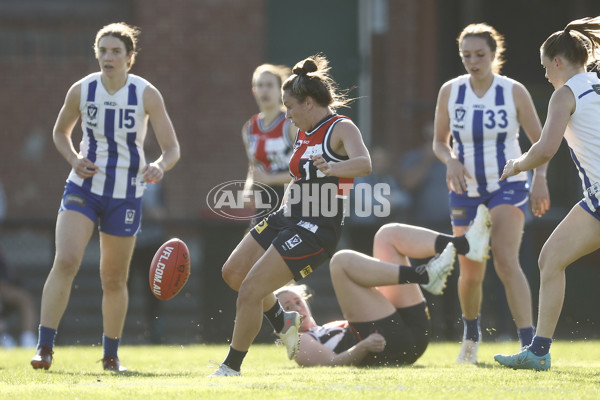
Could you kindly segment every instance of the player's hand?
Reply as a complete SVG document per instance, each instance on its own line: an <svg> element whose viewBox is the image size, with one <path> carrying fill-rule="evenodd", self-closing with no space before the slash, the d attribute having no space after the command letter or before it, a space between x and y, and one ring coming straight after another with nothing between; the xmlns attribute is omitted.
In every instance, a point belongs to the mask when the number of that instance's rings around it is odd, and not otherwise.
<svg viewBox="0 0 600 400"><path fill-rule="evenodd" d="M315 155L311 156L311 160L313 161L313 165L319 170L326 176L330 176L330 175L332 168L330 164L325 160L321 154L317 155Z"/></svg>
<svg viewBox="0 0 600 400"><path fill-rule="evenodd" d="M75 162L72 166L76 174L80 177L84 179L91 177L97 173L98 167L91 161L87 158L78 155L78 156Z"/></svg>
<svg viewBox="0 0 600 400"><path fill-rule="evenodd" d="M447 172L446 181L448 189L458 194L463 194L467 189L466 178L471 178L471 176L463 164L459 160L452 158L446 164L447 168Z"/></svg>
<svg viewBox="0 0 600 400"><path fill-rule="evenodd" d="M142 169L143 178L145 182L150 183L156 183L163 179L164 173L161 167L155 162L148 164Z"/></svg>
<svg viewBox="0 0 600 400"><path fill-rule="evenodd" d="M531 207L533 214L537 217L541 217L550 207L550 198L546 178L543 176L534 175L531 187L530 194L530 199Z"/></svg>
<svg viewBox="0 0 600 400"><path fill-rule="evenodd" d="M373 333L368 336L361 342L366 348L369 352L382 352L386 345L386 340L381 334L377 333Z"/></svg>
<svg viewBox="0 0 600 400"><path fill-rule="evenodd" d="M517 175L517 174L521 172L521 171L518 167L518 159L512 159L508 160L504 167L502 176L500 177L500 181L502 181L511 176Z"/></svg>

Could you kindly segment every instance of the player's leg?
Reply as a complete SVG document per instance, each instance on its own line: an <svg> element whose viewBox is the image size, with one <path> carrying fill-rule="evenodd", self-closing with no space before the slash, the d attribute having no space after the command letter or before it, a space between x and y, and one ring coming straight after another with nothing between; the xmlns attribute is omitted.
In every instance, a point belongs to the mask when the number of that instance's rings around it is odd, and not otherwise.
<svg viewBox="0 0 600 400"><path fill-rule="evenodd" d="M547 370L551 368L550 348L553 336L563 305L566 285L565 270L567 266L583 256L600 248L600 217L593 216L585 210L580 205L576 205L552 233L544 245L539 258L540 276L539 310L536 334L530 346L515 355L495 355L494 359L501 364L516 369L524 369Z"/></svg>
<svg viewBox="0 0 600 400"><path fill-rule="evenodd" d="M100 272L103 294L102 303L103 325L104 334L111 338L120 338L123 330L128 302L128 297L127 282L129 271L129 266L135 243L136 236L118 236L109 234L104 232L100 232L100 248L101 252L100 267Z"/></svg>
<svg viewBox="0 0 600 400"><path fill-rule="evenodd" d="M56 252L53 265L45 283L42 294L40 324L44 327L56 330L67 306L70 296L72 283L79 269L84 252L93 232L94 223L89 217L79 212L65 209L58 214L56 226Z"/></svg>
<svg viewBox="0 0 600 400"><path fill-rule="evenodd" d="M565 286L565 268L578 259L600 248L600 221L592 216L580 206L576 205L552 233L544 245L539 258L540 279L539 311L536 335L551 338L553 334L563 305Z"/></svg>
<svg viewBox="0 0 600 400"><path fill-rule="evenodd" d="M265 252L265 250L249 232L243 238L232 252L222 268L222 275L225 282L233 289L238 291L244 279L252 267Z"/></svg>
<svg viewBox="0 0 600 400"><path fill-rule="evenodd" d="M492 252L494 259L494 266L498 276L504 286L509 308L519 331L519 336L522 340L521 347L530 344L533 336L533 321L532 316L531 293L528 282L519 262L519 251L523 233L524 217L523 211L513 205L501 204L491 209L492 226L491 241Z"/></svg>
<svg viewBox="0 0 600 400"><path fill-rule="evenodd" d="M343 250L336 253L332 258L329 265L332 282L337 299L345 319L354 322L363 322L379 320L388 316L395 312L396 308L375 286L399 284L399 264L388 263L351 250ZM404 285L409 286L416 288L416 285Z"/></svg>

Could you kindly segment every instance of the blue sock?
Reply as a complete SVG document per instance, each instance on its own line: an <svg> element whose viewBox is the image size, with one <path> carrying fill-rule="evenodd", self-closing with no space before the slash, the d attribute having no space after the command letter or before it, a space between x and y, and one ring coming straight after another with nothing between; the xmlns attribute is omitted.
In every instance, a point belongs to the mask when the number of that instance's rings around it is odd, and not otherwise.
<svg viewBox="0 0 600 400"><path fill-rule="evenodd" d="M467 320L463 315L462 317L464 325L464 333L463 338L477 342L480 340L480 316L473 320Z"/></svg>
<svg viewBox="0 0 600 400"><path fill-rule="evenodd" d="M118 348L120 341L120 339L114 339L107 337L103 334L103 345L104 357L111 357L118 358Z"/></svg>
<svg viewBox="0 0 600 400"><path fill-rule="evenodd" d="M53 348L55 339L57 332L57 330L49 328L39 325L39 331L38 344L37 346L38 350L41 346L45 346L51 349Z"/></svg>
<svg viewBox="0 0 600 400"><path fill-rule="evenodd" d="M518 329L518 336L520 341L521 347L528 346L531 344L534 334L534 328L532 327L527 327L529 328L524 328Z"/></svg>
<svg viewBox="0 0 600 400"><path fill-rule="evenodd" d="M539 357L543 356L549 353L550 347L552 342L551 338L542 337L538 336L534 336L533 340L530 346L529 345L529 350L534 354Z"/></svg>

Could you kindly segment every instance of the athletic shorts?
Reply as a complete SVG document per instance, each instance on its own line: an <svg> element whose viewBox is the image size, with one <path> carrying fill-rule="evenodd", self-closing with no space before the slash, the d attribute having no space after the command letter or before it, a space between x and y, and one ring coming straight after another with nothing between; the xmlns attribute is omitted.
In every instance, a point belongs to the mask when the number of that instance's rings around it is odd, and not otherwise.
<svg viewBox="0 0 600 400"><path fill-rule="evenodd" d="M95 223L97 222L99 231L112 235L128 237L136 235L140 227L141 217L141 198L127 199L115 199L105 196L100 196L92 193L69 181L68 181L60 204L59 213L64 210L70 210L79 212L85 215Z"/></svg>
<svg viewBox="0 0 600 400"><path fill-rule="evenodd" d="M349 322L352 328L361 341L375 331L385 337L386 343L384 351L380 353L371 353L359 364L365 366L381 366L413 364L425 351L428 345L431 328L429 313L426 303L424 302L413 306L399 309L388 317L370 322Z"/></svg>
<svg viewBox="0 0 600 400"><path fill-rule="evenodd" d="M599 208L595 210L591 210L587 203L586 204L586 200L584 197L578 204L586 211L595 218L600 221L600 208Z"/></svg>
<svg viewBox="0 0 600 400"><path fill-rule="evenodd" d="M510 204L520 209L525 213L529 198L529 185L527 181L521 181L517 182L512 182L502 185L502 187L494 192L476 197L469 197L465 195L459 195L454 192L450 192L450 198L451 220L453 226L468 226L475 217L477 208L481 204L485 204L490 210L496 206L503 204Z"/></svg>
<svg viewBox="0 0 600 400"><path fill-rule="evenodd" d="M299 226L293 224L291 218L283 216L281 212L276 212L268 216L255 226L250 232L254 239L266 250L272 245L279 253L292 273L296 282L312 273L321 264L332 256L321 243L318 236L307 230Z"/></svg>

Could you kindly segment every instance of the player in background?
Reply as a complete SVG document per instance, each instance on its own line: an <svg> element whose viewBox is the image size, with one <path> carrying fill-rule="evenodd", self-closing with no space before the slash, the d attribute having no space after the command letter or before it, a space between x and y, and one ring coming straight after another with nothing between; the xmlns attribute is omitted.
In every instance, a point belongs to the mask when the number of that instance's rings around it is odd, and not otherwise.
<svg viewBox="0 0 600 400"><path fill-rule="evenodd" d="M289 167L289 161L292 151L297 129L291 121L285 117L285 111L281 98L281 86L291 73L288 67L280 65L262 64L255 69L252 79L252 93L259 108L259 113L252 116L244 125L242 129L242 137L249 161L249 166L244 190L252 190L254 182L259 182L270 186L277 194L277 198L268 199L266 195L262 197L262 206L268 206L270 210L275 211L280 207L284 192L284 185L290 182ZM260 221L255 218L251 221L250 229Z"/></svg>
<svg viewBox="0 0 600 400"><path fill-rule="evenodd" d="M518 330L521 346L529 344L533 335L531 296L529 285L519 263L519 250L523 232L526 206L530 195L534 215L541 217L550 206L546 178L546 163L536 167L530 191L525 172L499 183L505 160L518 157L521 153L518 141L519 125L523 128L533 144L540 137L541 125L529 93L522 84L499 74L503 63L504 42L502 36L491 26L484 24L472 24L463 29L458 38L459 54L467 73L444 83L439 92L435 115L433 149L436 155L447 167L446 179L450 195L451 219L455 236L463 234L478 211L488 213L492 223L491 246L496 271L504 286L509 307ZM481 340L480 327L480 313L482 298L482 284L485 273L486 250L484 257L476 261L459 256L460 271L458 291L464 325L464 335L457 362L476 363L478 347ZM450 147L451 136L454 143Z"/></svg>
<svg viewBox="0 0 600 400"><path fill-rule="evenodd" d="M289 359L293 358L297 350L300 316L297 312L288 313L283 311L273 292L293 279L299 280L308 275L334 253L341 234L344 214L344 196L348 194L354 177L365 176L371 172L370 157L359 130L349 118L334 113L337 108L346 105L349 101L345 95L337 90L337 86L329 74L328 60L323 55L317 55L299 62L293 69L292 74L282 85L282 97L287 116L299 129L289 166L293 179L284 197L284 207L264 219L247 234L233 251L222 270L223 277L229 286L238 291L235 325L229 353L221 365L211 376L239 376L243 359L261 327L263 312L287 347ZM317 206L303 211L303 204L310 203Z"/></svg>
<svg viewBox="0 0 600 400"><path fill-rule="evenodd" d="M541 63L545 71L545 76L555 89L548 106L548 115L540 139L524 155L507 161L502 177L503 181L524 171L530 170L546 163L554 156L563 140L567 143L582 182L584 198L575 205L546 241L539 257L540 280L539 307L536 335L529 347L514 355L495 355L496 361L508 367L542 370L547 370L551 367L550 346L563 304L566 284L565 269L576 260L600 248L600 80L596 72L587 72L586 65L597 71L600 64L597 52L600 48L600 17L573 20L562 30L551 34L541 46Z"/></svg>
<svg viewBox="0 0 600 400"><path fill-rule="evenodd" d="M118 358L118 348L125 320L128 301L127 282L129 265L141 219L141 199L147 182L159 182L165 173L179 160L180 150L174 129L159 91L147 81L128 72L135 62L138 29L123 23L114 23L103 27L97 33L93 48L101 70L89 75L74 83L69 90L54 127L53 138L57 149L72 167L60 206L56 226L56 252L54 262L43 289L37 351L31 362L34 369L49 368L52 362L53 348L58 326L67 306L73 281L79 269L85 249L97 222L100 233L100 274L103 292L102 305L103 327L103 366L105 370L125 371ZM162 153L155 161L146 164L143 147L149 118ZM73 129L80 117L83 136L79 153L75 150L72 138Z"/></svg>
<svg viewBox="0 0 600 400"><path fill-rule="evenodd" d="M304 366L327 365L395 365L412 364L422 355L428 345L430 334L430 320L426 302L419 285L433 294L440 295L453 268L456 253L470 256L481 253L487 249L487 241L481 239L486 236L487 227L484 213L480 214L464 236L452 237L424 228L398 223L386 224L375 234L372 257L350 250L343 250L336 253L330 261L330 273L336 296L346 321L336 321L320 326L316 324L306 303L305 292L298 286L284 287L276 292L282 307L287 311L298 311L302 316L301 332L298 352L295 359L298 364ZM425 265L411 267L409 258L426 258L439 253Z"/></svg>

